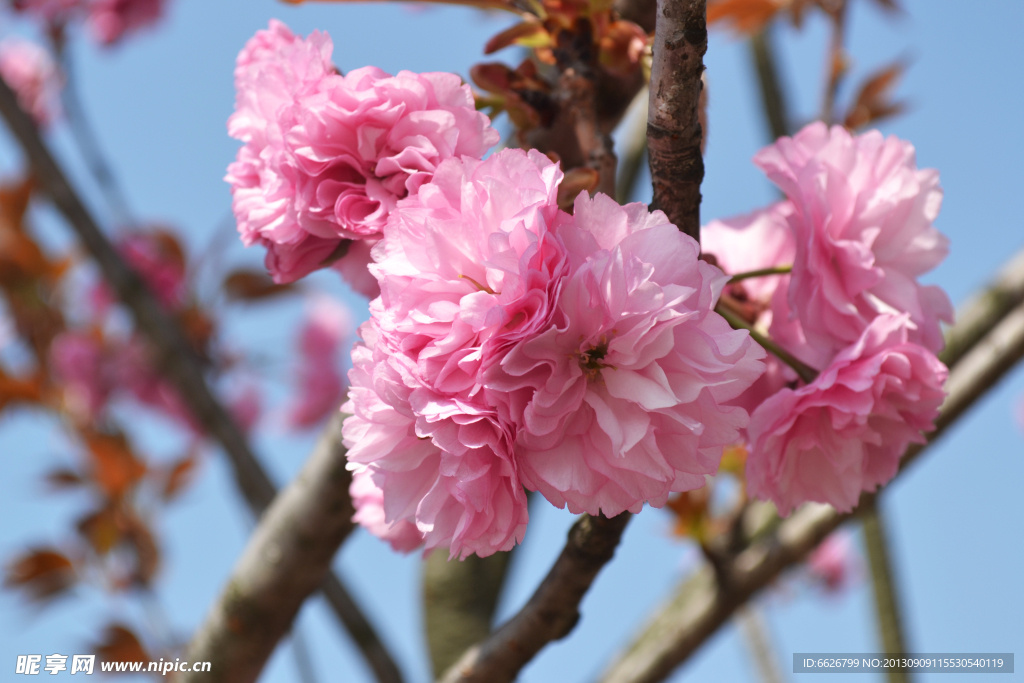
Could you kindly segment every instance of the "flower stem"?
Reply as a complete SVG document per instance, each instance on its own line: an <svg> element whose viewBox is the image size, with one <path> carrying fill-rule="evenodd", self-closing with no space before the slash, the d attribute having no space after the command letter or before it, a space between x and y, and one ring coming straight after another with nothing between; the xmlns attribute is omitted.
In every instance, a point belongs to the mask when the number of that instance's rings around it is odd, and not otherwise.
<svg viewBox="0 0 1024 683"><path fill-rule="evenodd" d="M798 359L755 329L727 305L724 301L720 301L715 310L735 329L743 329L749 332L752 339L793 369L805 383L810 384L819 375L818 371Z"/></svg>
<svg viewBox="0 0 1024 683"><path fill-rule="evenodd" d="M733 275L729 281L730 285L741 281L747 279L764 276L788 274L792 271L792 265L779 266L750 271Z"/></svg>

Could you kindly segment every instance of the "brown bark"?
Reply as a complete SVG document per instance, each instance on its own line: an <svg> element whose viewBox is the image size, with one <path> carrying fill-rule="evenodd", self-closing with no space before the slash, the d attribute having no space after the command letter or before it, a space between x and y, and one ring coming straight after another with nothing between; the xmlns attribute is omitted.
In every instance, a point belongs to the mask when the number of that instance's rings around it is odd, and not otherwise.
<svg viewBox="0 0 1024 683"><path fill-rule="evenodd" d="M580 618L579 605L599 572L612 557L632 514L623 513L611 519L585 515L572 527L565 547L549 573L524 607L492 635L468 651L442 678L443 683L509 683L515 680L519 672L545 645L570 633Z"/></svg>
<svg viewBox="0 0 1024 683"><path fill-rule="evenodd" d="M702 89L703 57L707 49L706 0L659 0L651 76L648 127L648 150L653 189L652 209L661 209L678 228L699 242L701 186L704 174L704 168L701 146L703 132L699 120L699 103Z"/></svg>

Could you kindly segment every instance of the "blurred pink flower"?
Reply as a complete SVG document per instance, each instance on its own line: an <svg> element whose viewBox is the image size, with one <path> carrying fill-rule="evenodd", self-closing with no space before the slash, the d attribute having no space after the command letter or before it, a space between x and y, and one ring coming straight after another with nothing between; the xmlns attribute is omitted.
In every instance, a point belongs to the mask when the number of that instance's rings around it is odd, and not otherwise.
<svg viewBox="0 0 1024 683"><path fill-rule="evenodd" d="M748 489L752 496L773 501L784 516L806 501L826 502L842 512L854 508L862 491L871 491L890 480L897 472L900 459L909 443L924 443L922 432L930 431L945 394L943 387L948 371L928 349L908 341L907 315L882 314L874 319L855 343L840 352L814 382L794 390L786 387L762 403L752 414L748 430L751 444L746 471Z"/></svg>
<svg viewBox="0 0 1024 683"><path fill-rule="evenodd" d="M117 389L128 392L140 403L189 429L196 434L202 434L203 430L175 388L157 372L147 342L135 336L112 352Z"/></svg>
<svg viewBox="0 0 1024 683"><path fill-rule="evenodd" d="M268 30L256 33L239 55L235 74L237 94L236 111L229 120L229 134L245 143L228 171L239 230L246 245L261 243L268 249L267 266L277 282L290 282L328 264L343 239L377 239L395 203L428 181L441 160L466 155L479 159L499 138L486 116L476 111L471 91L455 74L401 72L395 77L369 66L340 76L330 61L333 46L328 35L315 32L306 40L296 37L283 23L272 21Z"/></svg>
<svg viewBox="0 0 1024 683"><path fill-rule="evenodd" d="M811 552L807 559L807 568L811 578L820 583L828 593L840 593L856 579L860 571L859 557L850 534L844 530L837 530L831 534L816 548Z"/></svg>
<svg viewBox="0 0 1024 683"><path fill-rule="evenodd" d="M735 442L748 417L743 409L721 405L742 393L763 371L764 351L751 341L747 332L733 330L713 309L727 278L719 269L698 259L699 245L672 225L661 211L651 213L640 203L621 206L604 194L590 198L584 193L577 198L571 225L558 228L572 268L553 289L550 323L518 341L485 373L486 401L498 406L503 419L516 426L516 458L523 483L560 508L568 504L570 511L614 516L627 509L637 513L645 502L661 507L671 492L699 488L718 467L725 445Z"/></svg>
<svg viewBox="0 0 1024 683"><path fill-rule="evenodd" d="M423 536L412 522L404 518L388 524L385 520L383 491L374 483L371 471L365 467L354 471L349 491L356 511L353 520L363 526L374 535L388 542L395 551L410 552L423 544Z"/></svg>
<svg viewBox="0 0 1024 683"><path fill-rule="evenodd" d="M98 42L107 45L112 45L129 33L157 22L162 17L164 0L91 0L88 5L89 16L87 20L90 30Z"/></svg>
<svg viewBox="0 0 1024 683"><path fill-rule="evenodd" d="M369 271L368 266L372 263L371 250L376 241L372 240L358 240L350 243L344 256L335 261L331 268L340 274L353 290L365 296L369 299L373 299L380 295L380 290L377 280Z"/></svg>
<svg viewBox="0 0 1024 683"><path fill-rule="evenodd" d="M104 409L116 385L116 376L111 365L110 357L101 337L87 332L65 331L54 338L50 348L50 365L58 383L63 385L65 404L70 412L78 418L88 422L95 420Z"/></svg>
<svg viewBox="0 0 1024 683"><path fill-rule="evenodd" d="M183 306L186 293L186 268L181 254L171 251L161 239L159 233L137 232L128 234L118 241L117 247L123 257L142 278L160 302L167 308L172 310Z"/></svg>
<svg viewBox="0 0 1024 683"><path fill-rule="evenodd" d="M228 407L232 416L244 433L251 433L261 417L263 410L263 396L258 384L253 382L245 384L230 397Z"/></svg>
<svg viewBox="0 0 1024 683"><path fill-rule="evenodd" d="M38 126L46 127L61 115L60 91L63 86L63 78L48 51L35 43L16 37L11 37L0 42L0 75L18 96L19 105L34 118Z"/></svg>
<svg viewBox="0 0 1024 683"><path fill-rule="evenodd" d="M884 139L876 130L855 137L840 125L829 128L821 122L810 124L791 138L784 137L759 152L753 160L786 193L796 210L791 219L797 246L789 301L817 358L808 361L820 369L840 349L856 341L875 317L883 313L908 313L909 340L937 353L944 345L939 321L952 322L952 307L946 294L938 287L918 285L916 278L937 266L948 253L948 239L933 227L942 199L937 170L916 168L914 146L893 136Z"/></svg>
<svg viewBox="0 0 1024 683"><path fill-rule="evenodd" d="M351 316L347 308L327 297L318 297L312 301L306 320L300 332L299 345L300 368L298 374L297 399L288 411L287 421L290 427L300 429L317 425L338 409L344 399L345 385L341 370L340 348L343 342L353 331Z"/></svg>
<svg viewBox="0 0 1024 683"><path fill-rule="evenodd" d="M23 12L48 23L57 22L66 22L86 4L86 0L12 0L11 5L16 12Z"/></svg>

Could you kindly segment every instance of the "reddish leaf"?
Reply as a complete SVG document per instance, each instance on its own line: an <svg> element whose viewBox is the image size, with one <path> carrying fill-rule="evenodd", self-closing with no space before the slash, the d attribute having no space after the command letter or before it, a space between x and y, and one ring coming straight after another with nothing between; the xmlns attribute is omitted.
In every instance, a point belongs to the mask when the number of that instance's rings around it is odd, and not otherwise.
<svg viewBox="0 0 1024 683"><path fill-rule="evenodd" d="M150 662L151 658L137 637L130 628L122 624L115 623L107 626L101 641L91 647L101 662Z"/></svg>
<svg viewBox="0 0 1024 683"><path fill-rule="evenodd" d="M709 515L708 506L710 499L710 489L707 485L699 489L681 493L667 502L666 507L674 513L676 517L674 533L680 536L689 536L701 542L705 541L711 534L711 521Z"/></svg>
<svg viewBox="0 0 1024 683"><path fill-rule="evenodd" d="M65 555L51 548L37 548L14 560L5 569L4 587L24 589L33 600L42 601L55 597L69 588L75 583L76 578L73 564Z"/></svg>
<svg viewBox="0 0 1024 683"><path fill-rule="evenodd" d="M599 59L602 66L610 72L616 75L626 76L633 72L640 65L640 61L647 43L647 36L643 29L632 22L621 20L609 23L599 41Z"/></svg>
<svg viewBox="0 0 1024 683"><path fill-rule="evenodd" d="M491 38L485 45L484 54L491 54L514 44L530 47L542 47L551 45L553 41L545 26L536 20L528 20L514 25Z"/></svg>
<svg viewBox="0 0 1024 683"><path fill-rule="evenodd" d="M846 127L853 130L867 126L882 119L898 114L905 109L905 103L892 101L893 92L906 67L905 63L897 62L870 75L862 85L844 121Z"/></svg>
<svg viewBox="0 0 1024 683"><path fill-rule="evenodd" d="M124 521L126 525L124 538L134 553L136 561L130 580L130 585L150 585L160 565L160 552L153 534L149 527L139 518L134 515L130 515Z"/></svg>
<svg viewBox="0 0 1024 683"><path fill-rule="evenodd" d="M124 435L114 435L93 432L83 435L93 464L92 476L103 491L111 498L119 498L146 473L146 467L134 454Z"/></svg>
<svg viewBox="0 0 1024 683"><path fill-rule="evenodd" d="M38 375L30 378L24 379L9 376L0 369L0 411L9 404L38 404L42 402L42 379Z"/></svg>
<svg viewBox="0 0 1024 683"><path fill-rule="evenodd" d="M742 34L754 34L762 30L775 16L779 12L789 4L786 0L718 0L707 4L707 26L720 22L724 25L729 25L736 32Z"/></svg>
<svg viewBox="0 0 1024 683"><path fill-rule="evenodd" d="M224 279L223 287L228 298L234 301L255 301L270 298L281 294L298 292L296 284L277 284L263 271L240 269L232 272Z"/></svg>
<svg viewBox="0 0 1024 683"><path fill-rule="evenodd" d="M177 496L186 486L191 480L196 468L197 462L197 453L193 452L173 463L167 472L163 487L162 495L165 500L170 500Z"/></svg>
<svg viewBox="0 0 1024 683"><path fill-rule="evenodd" d="M470 77L477 86L488 92L501 94L510 90L515 74L509 67L501 63L493 62L473 65L470 70Z"/></svg>
<svg viewBox="0 0 1024 683"><path fill-rule="evenodd" d="M469 6L487 10L503 10L522 15L523 11L516 3L509 0L422 0L420 1L442 4L449 4ZM298 5L308 1L317 2L355 2L361 0L282 0L284 3Z"/></svg>

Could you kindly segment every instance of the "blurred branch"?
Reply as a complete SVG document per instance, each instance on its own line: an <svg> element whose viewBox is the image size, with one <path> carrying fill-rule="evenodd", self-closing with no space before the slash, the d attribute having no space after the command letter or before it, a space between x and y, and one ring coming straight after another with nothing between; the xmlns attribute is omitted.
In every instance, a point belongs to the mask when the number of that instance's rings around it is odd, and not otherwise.
<svg viewBox="0 0 1024 683"><path fill-rule="evenodd" d="M423 563L423 585L426 635L435 679L440 678L468 648L480 641L482 635L490 633L497 604L513 552L498 552L485 558L472 555L461 561L449 561L448 549L437 549Z"/></svg>
<svg viewBox="0 0 1024 683"><path fill-rule="evenodd" d="M876 495L862 494L860 505L852 513L840 514L827 505L807 504L781 523L775 531L726 561L718 572L726 581L718 581L714 570L706 566L683 583L629 647L607 670L599 680L603 683L655 683L663 680L692 654L752 596L771 582L785 569L803 560L808 553L841 523L863 512ZM929 444L934 442L1014 365L1024 356L1024 303L1009 312L990 311L991 318L976 319L965 315L972 325L989 328L989 333L962 356L947 381L948 394L932 432L926 435ZM914 444L908 449L901 462L900 471L905 470L926 447ZM961 323L950 334L969 334Z"/></svg>
<svg viewBox="0 0 1024 683"><path fill-rule="evenodd" d="M213 394L206 382L201 363L178 325L168 314L103 233L72 187L60 167L43 142L31 118L18 105L16 95L0 77L0 112L23 149L33 169L36 180L97 262L107 282L133 314L137 326L157 351L158 369L175 387L199 423L210 436L220 443L232 466L235 479L254 516L258 518L269 507L277 492L275 486L249 446L245 437L229 413ZM339 594L327 591L326 595L334 611L345 624L366 619L361 614L353 615L356 606L335 601ZM321 441L340 451L340 427L333 421ZM366 648L367 643L377 638L353 633L354 638L372 665L378 655ZM321 540L305 551L318 554L335 540L325 525ZM346 485L336 495L350 509ZM377 640L376 646L396 671L393 663ZM341 536L330 549L332 555L345 536ZM325 572L329 566L329 555L322 566ZM395 681L400 679L383 677L380 681ZM317 501L309 500L308 505L316 507Z"/></svg>
<svg viewBox="0 0 1024 683"><path fill-rule="evenodd" d="M889 545L883 517L878 508L876 499L867 504L863 517L863 526L865 546L872 580L876 609L876 615L884 653L896 656L906 655L907 650L889 549ZM911 675L904 669L893 668L888 670L887 676L890 683L908 683Z"/></svg>
<svg viewBox="0 0 1024 683"><path fill-rule="evenodd" d="M827 6L820 5L829 15L831 22L831 36L828 50L827 71L826 83L824 91L821 118L826 124L831 125L835 117L835 108L839 87L847 69L847 59L844 48L847 0L835 0Z"/></svg>
<svg viewBox="0 0 1024 683"><path fill-rule="evenodd" d="M1024 249L1021 249L1001 267L995 280L983 290L970 298L967 303L958 309L956 316L957 324L946 333L946 347L939 357L950 369L997 324L1011 310L1024 302Z"/></svg>
<svg viewBox="0 0 1024 683"><path fill-rule="evenodd" d="M750 46L758 81L765 118L772 141L790 134L787 102L780 78L772 35L772 24L768 23L762 30L751 37Z"/></svg>
<svg viewBox="0 0 1024 683"><path fill-rule="evenodd" d="M648 115L649 91L645 88L638 93L630 106L631 110L635 108L634 114L627 114L628 127L624 132L624 142L625 150L618 177L615 196L618 203L623 205L629 202L635 191L641 168L647 153L647 140L646 127Z"/></svg>
<svg viewBox="0 0 1024 683"><path fill-rule="evenodd" d="M238 683L255 681L277 643L289 630L302 603L328 579L330 563L338 548L353 529L353 506L347 492L351 479L344 450L330 432L340 430L342 417L340 413L331 420L331 429L322 436L299 474L274 500L261 519L234 569L227 585L188 646L186 656L196 661L212 661L212 673L185 674L181 681L212 681ZM377 676L382 681L399 681L396 669L392 677Z"/></svg>
<svg viewBox="0 0 1024 683"><path fill-rule="evenodd" d="M65 84L61 91L61 100L74 139L108 206L119 226L133 225L132 212L111 168L103 154L78 93L76 71L63 28L55 28L51 40L52 44L65 78Z"/></svg>
<svg viewBox="0 0 1024 683"><path fill-rule="evenodd" d="M763 620L756 607L751 604L738 608L736 618L741 632L746 639L758 673L762 683L783 683L784 680L781 669L772 648Z"/></svg>
<svg viewBox="0 0 1024 683"><path fill-rule="evenodd" d="M579 605L599 572L612 557L632 514L625 512L611 519L601 516L583 515L570 530L567 543L552 568L525 606L513 617L490 636L466 652L456 664L440 680L444 683L512 683L522 668L546 645L569 634L580 618Z"/></svg>
<svg viewBox="0 0 1024 683"><path fill-rule="evenodd" d="M698 117L699 101L702 89L703 57L707 49L706 0L659 0L651 76L648 127L648 151L653 187L652 209L661 209L678 228L699 242L701 185L705 173L701 150L702 130Z"/></svg>
<svg viewBox="0 0 1024 683"><path fill-rule="evenodd" d="M558 90L562 97L559 105L568 112L584 165L598 172L598 183L596 191L615 197L616 168L617 162L610 135L602 131L597 117L596 94L596 75L580 60L564 71L560 78Z"/></svg>

